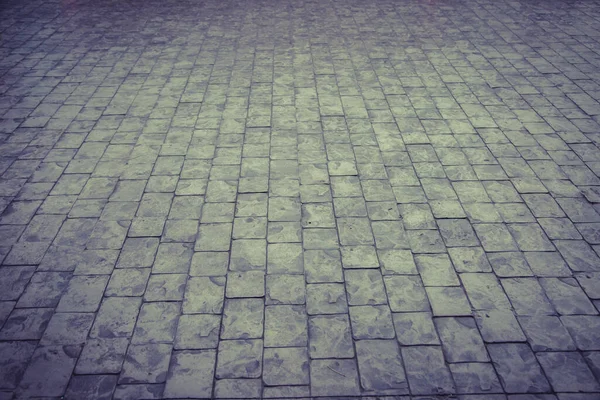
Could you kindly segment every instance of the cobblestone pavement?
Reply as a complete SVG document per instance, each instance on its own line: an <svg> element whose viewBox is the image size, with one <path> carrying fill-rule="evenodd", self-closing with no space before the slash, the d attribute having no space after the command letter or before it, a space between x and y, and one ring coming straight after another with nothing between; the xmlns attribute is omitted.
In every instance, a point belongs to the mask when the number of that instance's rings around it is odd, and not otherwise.
<svg viewBox="0 0 600 400"><path fill-rule="evenodd" d="M408 0L404 1L255 0L0 0L0 399L312 398L326 396L408 399L519 400L596 400L600 398L600 9L599 1Z"/></svg>

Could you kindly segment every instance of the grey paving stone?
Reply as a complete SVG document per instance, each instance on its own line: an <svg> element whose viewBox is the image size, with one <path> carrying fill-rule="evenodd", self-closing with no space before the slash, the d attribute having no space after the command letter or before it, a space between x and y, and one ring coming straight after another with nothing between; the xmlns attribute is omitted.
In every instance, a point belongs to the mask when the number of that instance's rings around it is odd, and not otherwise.
<svg viewBox="0 0 600 400"><path fill-rule="evenodd" d="M491 344L487 346L488 351L495 366L504 389L508 393L542 393L550 390L550 386L542 371L534 355L528 346L524 344L508 343L502 344Z"/></svg>
<svg viewBox="0 0 600 400"><path fill-rule="evenodd" d="M360 389L358 373L356 361L352 360L339 360L331 359L329 360L312 360L310 365L311 387L311 394L314 396L355 396L360 394Z"/></svg>
<svg viewBox="0 0 600 400"><path fill-rule="evenodd" d="M381 274L378 270L363 270L357 269L355 270L348 270L344 272L345 277L348 302L351 305L367 305L385 304L387 301Z"/></svg>
<svg viewBox="0 0 600 400"><path fill-rule="evenodd" d="M321 316L314 316L310 317L308 322L309 332L309 350L311 359L324 358L350 358L354 357L354 351L349 318L345 313L344 315Z"/></svg>
<svg viewBox="0 0 600 400"><path fill-rule="evenodd" d="M598 350L600 346L598 338L599 332L597 328L600 321L599 316L565 316L561 317L561 321L567 329L574 340L578 349L583 350Z"/></svg>
<svg viewBox="0 0 600 400"><path fill-rule="evenodd" d="M302 275L280 274L276 274L274 275L267 275L266 280L266 304L295 304L300 305L306 303L306 288L305 279Z"/></svg>
<svg viewBox="0 0 600 400"><path fill-rule="evenodd" d="M182 309L184 314L204 313L213 314L221 314L223 306L225 287L226 282L225 277L191 277L188 281L186 288Z"/></svg>
<svg viewBox="0 0 600 400"><path fill-rule="evenodd" d="M145 288L144 297L144 301L180 301L183 299L187 281L187 276L183 274L152 274L149 279Z"/></svg>
<svg viewBox="0 0 600 400"><path fill-rule="evenodd" d="M179 313L180 304L172 302L154 302L143 304L139 313L132 339L132 344L153 343L172 343L174 339L177 325L177 321Z"/></svg>
<svg viewBox="0 0 600 400"><path fill-rule="evenodd" d="M342 266L340 252L337 250L303 250L304 262L304 267L307 283L333 282L343 282Z"/></svg>
<svg viewBox="0 0 600 400"><path fill-rule="evenodd" d="M40 345L80 345L85 343L95 316L91 313L57 313L52 316L44 333L40 341Z"/></svg>
<svg viewBox="0 0 600 400"><path fill-rule="evenodd" d="M117 377L112 375L92 375L90 376L75 376L70 382L66 392L65 397L80 398L91 398L107 400L107 399L111 399L117 383Z"/></svg>
<svg viewBox="0 0 600 400"><path fill-rule="evenodd" d="M450 372L445 364L441 348L438 346L411 346L402 348L401 352L405 367L411 393L415 395L437 395L450 394L456 391Z"/></svg>
<svg viewBox="0 0 600 400"><path fill-rule="evenodd" d="M169 368L169 361L171 357L172 345L168 344L145 344L141 345L129 345L119 380L119 384L130 383L164 383L167 377L167 373Z"/></svg>
<svg viewBox="0 0 600 400"><path fill-rule="evenodd" d="M480 334L474 319L463 317L461 318L436 318L435 322L442 344L446 360L451 363L458 362L484 362L489 361L487 353Z"/></svg>
<svg viewBox="0 0 600 400"><path fill-rule="evenodd" d="M395 334L394 327L390 310L386 304L379 306L356 306L350 307L350 318L352 329L352 334L355 339L389 339L394 338Z"/></svg>
<svg viewBox="0 0 600 400"><path fill-rule="evenodd" d="M418 276L407 276L396 275L392 276L385 276L384 280L390 308L394 312L428 311L430 308L424 288Z"/></svg>
<svg viewBox="0 0 600 400"><path fill-rule="evenodd" d="M207 398L211 397L212 391L216 355L216 351L212 350L201 350L197 351L186 350L173 352L171 359L164 392L164 397L169 398L183 397L184 398L194 397Z"/></svg>
<svg viewBox="0 0 600 400"><path fill-rule="evenodd" d="M215 398L234 399L261 398L261 393L262 383L260 379L221 379L216 382L214 390Z"/></svg>
<svg viewBox="0 0 600 400"><path fill-rule="evenodd" d="M102 339L88 339L85 344L75 367L75 372L79 374L112 374L119 373L122 367L129 341L127 338L104 338Z"/></svg>
<svg viewBox="0 0 600 400"><path fill-rule="evenodd" d="M23 293L35 271L35 266L16 266L14 267L8 267L0 268L0 284L2 290L0 296L1 300L18 300Z"/></svg>
<svg viewBox="0 0 600 400"><path fill-rule="evenodd" d="M426 286L458 286L459 282L458 277L454 271L453 266L447 254L426 255L422 254L415 257L416 264L423 283Z"/></svg>
<svg viewBox="0 0 600 400"><path fill-rule="evenodd" d="M449 248L448 252L451 258L457 272L492 272L492 268L483 249L478 247L458 247L456 248Z"/></svg>
<svg viewBox="0 0 600 400"><path fill-rule="evenodd" d="M266 258L267 256L267 272L270 274L280 274L284 273L293 274L303 274L303 265L302 248L300 244L294 243L274 243L272 244L268 244Z"/></svg>
<svg viewBox="0 0 600 400"><path fill-rule="evenodd" d="M393 313L393 319L398 342L402 345L439 345L440 343L437 332L434 325L431 313L423 312L412 312L408 313Z"/></svg>
<svg viewBox="0 0 600 400"><path fill-rule="evenodd" d="M485 311L478 311L473 314L475 318L483 339L486 343L495 342L516 342L525 341L526 338L519 324L512 311L513 310L487 310Z"/></svg>
<svg viewBox="0 0 600 400"><path fill-rule="evenodd" d="M407 393L408 391L408 383L405 375L400 353L400 349L396 341L392 340L362 340L357 343L357 357L360 370L361 387L365 390L370 391L396 390Z"/></svg>
<svg viewBox="0 0 600 400"><path fill-rule="evenodd" d="M558 313L562 315L577 314L589 314L596 315L598 312L590 301L574 278L540 278L539 281L550 301Z"/></svg>
<svg viewBox="0 0 600 400"><path fill-rule="evenodd" d="M265 347L305 346L308 340L307 323L307 316L305 306L285 305L273 305L265 307L265 312L264 343Z"/></svg>
<svg viewBox="0 0 600 400"><path fill-rule="evenodd" d="M486 273L462 273L460 277L470 302L474 309L479 310L502 309L510 309L510 304L508 299L504 293L497 279L494 274Z"/></svg>
<svg viewBox="0 0 600 400"><path fill-rule="evenodd" d="M219 379L234 378L259 378L262 372L263 358L263 340L228 340L219 342L217 357L216 377Z"/></svg>
<svg viewBox="0 0 600 400"><path fill-rule="evenodd" d="M292 347L286 348L265 348L264 355L263 377L265 384L274 386L279 385L305 385L309 384L309 362L306 348Z"/></svg>
<svg viewBox="0 0 600 400"><path fill-rule="evenodd" d="M594 378L592 373L581 354L574 352L549 352L545 353L538 353L537 357L554 390L558 392L596 392L600 389L600 385Z"/></svg>
<svg viewBox="0 0 600 400"><path fill-rule="evenodd" d="M266 266L267 259L266 250L266 241L259 239L242 239L233 241L231 246L230 269L233 271L264 270Z"/></svg>
<svg viewBox="0 0 600 400"><path fill-rule="evenodd" d="M174 345L174 349L178 350L183 349L206 349L217 348L219 337L219 332L222 318L218 315L202 314L194 314L192 315L181 315L179 318Z"/></svg>
<svg viewBox="0 0 600 400"><path fill-rule="evenodd" d="M222 325L220 337L223 339L244 339L261 338L263 334L264 322L264 303L262 299L228 299L225 304L223 315Z"/></svg>
<svg viewBox="0 0 600 400"><path fill-rule="evenodd" d="M63 312L93 312L97 311L104 291L109 280L109 276L97 275L91 275L87 276L76 276L71 279L57 306L56 310Z"/></svg>
<svg viewBox="0 0 600 400"><path fill-rule="evenodd" d="M491 393L502 393L503 391L496 373L491 363L458 363L449 365L454 380L456 384L457 393L464 393L469 394L480 393L487 397Z"/></svg>
<svg viewBox="0 0 600 400"><path fill-rule="evenodd" d="M57 345L53 346L39 346L33 354L31 361L23 376L19 386L19 391L20 395L25 397L44 396L62 396L65 392L78 357L81 350L80 346L66 346Z"/></svg>
<svg viewBox="0 0 600 400"><path fill-rule="evenodd" d="M554 314L554 310L547 298L537 279L533 278L507 278L500 281L517 315L525 316L542 315L550 315Z"/></svg>
<svg viewBox="0 0 600 400"><path fill-rule="evenodd" d="M98 312L90 333L90 337L97 338L130 337L133 331L141 305L141 299L134 297L107 297L102 303Z"/></svg>
<svg viewBox="0 0 600 400"><path fill-rule="evenodd" d="M458 287L427 287L426 290L427 296L434 316L471 316L471 307L462 288Z"/></svg>
<svg viewBox="0 0 600 400"><path fill-rule="evenodd" d="M0 353L3 361L0 375L2 379L2 383L0 386L3 389L11 390L16 388L21 380L28 364L28 363L32 356L36 347L35 343L27 341L8 341L0 343Z"/></svg>

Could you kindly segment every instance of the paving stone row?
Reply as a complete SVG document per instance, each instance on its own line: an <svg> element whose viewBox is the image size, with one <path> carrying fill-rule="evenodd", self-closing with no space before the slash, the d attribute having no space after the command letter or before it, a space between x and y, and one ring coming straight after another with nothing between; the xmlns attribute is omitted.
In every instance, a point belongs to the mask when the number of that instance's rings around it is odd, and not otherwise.
<svg viewBox="0 0 600 400"><path fill-rule="evenodd" d="M600 398L600 3L596 1L361 1L65 0L0 0L0 399L326 398L506 400L591 400Z"/></svg>

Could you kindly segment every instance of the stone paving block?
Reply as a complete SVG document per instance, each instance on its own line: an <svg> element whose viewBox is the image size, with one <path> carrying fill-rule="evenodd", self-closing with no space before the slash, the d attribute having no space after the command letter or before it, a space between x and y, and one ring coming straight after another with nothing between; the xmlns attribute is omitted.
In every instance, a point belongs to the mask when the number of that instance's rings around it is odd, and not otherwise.
<svg viewBox="0 0 600 400"><path fill-rule="evenodd" d="M129 345L121 373L119 377L119 383L164 383L167 377L167 373L169 368L169 361L172 351L172 345L168 344L144 344L140 345Z"/></svg>
<svg viewBox="0 0 600 400"><path fill-rule="evenodd" d="M588 316L582 315L580 316L565 316L561 317L561 321L568 331L574 340L576 345L579 350L598 350L600 346L598 339L598 325L600 322L599 316Z"/></svg>
<svg viewBox="0 0 600 400"><path fill-rule="evenodd" d="M431 313L421 312L412 312L408 313L393 313L393 319L398 341L401 345L439 345L440 343L437 332L434 325Z"/></svg>
<svg viewBox="0 0 600 400"><path fill-rule="evenodd" d="M152 343L172 343L174 339L176 330L179 313L180 304L172 302L153 302L143 304L138 315L131 343L133 344Z"/></svg>
<svg viewBox="0 0 600 400"><path fill-rule="evenodd" d="M426 290L427 295L434 316L467 316L471 315L471 307L462 288L458 287L427 287Z"/></svg>
<svg viewBox="0 0 600 400"><path fill-rule="evenodd" d="M34 353L36 346L33 342L23 341L8 341L0 343L0 354L2 357L2 367L0 375L2 379L0 386L3 389L15 389L18 385L27 367L29 361Z"/></svg>
<svg viewBox="0 0 600 400"><path fill-rule="evenodd" d="M350 307L350 317L353 337L356 339L390 339L394 337L394 327L390 310L385 304L381 306L356 306Z"/></svg>
<svg viewBox="0 0 600 400"><path fill-rule="evenodd" d="M415 395L429 395L433 394L437 395L450 394L456 391L450 372L445 364L441 348L438 346L412 346L403 348L401 351L405 367L411 393Z"/></svg>
<svg viewBox="0 0 600 400"><path fill-rule="evenodd" d="M361 387L365 390L370 391L396 390L406 393L408 392L408 385L402 364L402 359L400 353L400 349L396 341L392 340L364 340L357 343L357 357L360 370Z"/></svg>
<svg viewBox="0 0 600 400"><path fill-rule="evenodd" d="M487 346L488 351L495 366L504 389L507 393L543 393L550 390L550 386L539 365L534 355L528 346L524 344L510 343L504 343L502 344L491 344Z"/></svg>
<svg viewBox="0 0 600 400"><path fill-rule="evenodd" d="M305 278L301 275L281 274L276 274L274 275L267 275L266 280L266 304L305 304L306 300Z"/></svg>
<svg viewBox="0 0 600 400"><path fill-rule="evenodd" d="M483 339L486 343L501 342L516 342L525 341L526 338L516 318L511 310L488 310L484 311L478 311L473 314L475 318Z"/></svg>
<svg viewBox="0 0 600 400"><path fill-rule="evenodd" d="M303 263L302 248L300 244L292 243L274 243L272 244L268 244L266 258L267 256L267 272L270 274L280 274L284 273L293 274L303 274Z"/></svg>
<svg viewBox="0 0 600 400"><path fill-rule="evenodd" d="M558 392L596 392L600 389L600 385L594 378L592 373L581 354L574 352L550 352L546 353L538 353L537 357L554 390Z"/></svg>
<svg viewBox="0 0 600 400"><path fill-rule="evenodd" d="M75 372L79 374L109 374L120 373L129 341L127 338L106 338L104 339L88 339L83 347L75 368Z"/></svg>
<svg viewBox="0 0 600 400"><path fill-rule="evenodd" d="M263 375L265 384L274 386L277 385L305 385L309 384L309 363L307 350L305 348L291 347L286 348L266 348L264 351L264 367Z"/></svg>
<svg viewBox="0 0 600 400"><path fill-rule="evenodd" d="M356 269L354 270L346 270L344 273L349 306L350 305L369 305L386 304L387 300L385 293L384 286L381 274L378 270L372 270Z"/></svg>
<svg viewBox="0 0 600 400"><path fill-rule="evenodd" d="M480 310L501 309L510 309L510 304L508 299L504 293L497 279L494 274L486 273L462 273L460 277L470 302L474 309Z"/></svg>
<svg viewBox="0 0 600 400"><path fill-rule="evenodd" d="M343 277L341 261L341 257L338 250L303 250L305 275L308 283L333 282L343 282Z"/></svg>
<svg viewBox="0 0 600 400"><path fill-rule="evenodd" d="M81 349L79 346L67 346L56 345L52 346L41 346L36 349L20 383L19 391L21 396L29 397L40 396L62 396L65 392L70 378Z"/></svg>
<svg viewBox="0 0 600 400"><path fill-rule="evenodd" d="M182 309L184 314L206 313L211 314L221 314L223 306L225 287L226 282L225 277L190 277L186 287Z"/></svg>
<svg viewBox="0 0 600 400"><path fill-rule="evenodd" d="M183 274L152 274L149 279L145 287L144 298L145 301L179 301L183 300L185 290L186 286L187 276Z"/></svg>
<svg viewBox="0 0 600 400"><path fill-rule="evenodd" d="M307 323L307 316L305 307L296 305L273 305L265 307L264 343L265 347L305 346L308 340Z"/></svg>
<svg viewBox="0 0 600 400"><path fill-rule="evenodd" d="M574 278L540 278L539 281L550 301L558 313L562 315L579 314L590 314L594 315L599 313L597 311Z"/></svg>
<svg viewBox="0 0 600 400"><path fill-rule="evenodd" d="M503 391L498 378L492 364L484 363L456 363L449 366L456 385L457 393L481 393L487 396L491 393L500 393ZM474 395L469 397L477 398Z"/></svg>
<svg viewBox="0 0 600 400"><path fill-rule="evenodd" d="M458 362L484 362L489 361L488 356L474 319L470 318L435 318L435 324L440 336L445 356L449 363Z"/></svg>
<svg viewBox="0 0 600 400"><path fill-rule="evenodd" d="M35 266L16 266L14 267L8 267L0 268L0 289L1 287L0 296L0 300L18 300L23 293L35 271Z"/></svg>
<svg viewBox="0 0 600 400"><path fill-rule="evenodd" d="M57 311L66 312L97 312L101 299L109 279L109 276L97 275L90 275L88 276L76 276L71 279L57 306Z"/></svg>
<svg viewBox="0 0 600 400"><path fill-rule="evenodd" d="M91 376L75 376L70 382L66 392L65 397L79 398L111 399L117 383L117 377L110 375L95 375Z"/></svg>
<svg viewBox="0 0 600 400"><path fill-rule="evenodd" d="M513 307L517 315L527 316L540 315L550 315L554 314L554 309L548 300L544 292L537 279L533 278L508 278L501 280L501 284Z"/></svg>
<svg viewBox="0 0 600 400"><path fill-rule="evenodd" d="M355 396L360 394L360 388L359 379L356 361L352 360L340 360L330 359L328 360L312 360L310 365L311 387L311 394L314 396Z"/></svg>
<svg viewBox="0 0 600 400"><path fill-rule="evenodd" d="M212 350L196 351L190 351L186 350L173 352L167 377L164 393L164 398L191 397L210 398L212 393L215 360L216 358L216 352Z"/></svg>
<svg viewBox="0 0 600 400"><path fill-rule="evenodd" d="M234 378L253 378L260 377L262 371L263 359L263 340L225 340L220 342L217 355L216 377L219 379Z"/></svg>
<svg viewBox="0 0 600 400"><path fill-rule="evenodd" d="M40 341L40 345L80 345L85 343L89 331L92 325L94 315L91 313L55 313L51 319Z"/></svg>

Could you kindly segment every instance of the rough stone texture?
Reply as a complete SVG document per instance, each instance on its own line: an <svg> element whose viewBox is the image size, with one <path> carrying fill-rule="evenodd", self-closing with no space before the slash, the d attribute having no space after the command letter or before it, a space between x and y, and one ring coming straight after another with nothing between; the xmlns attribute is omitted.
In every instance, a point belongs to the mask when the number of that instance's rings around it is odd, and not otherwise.
<svg viewBox="0 0 600 400"><path fill-rule="evenodd" d="M598 0L359 1L73 0L2 0L0 16L0 399L59 398L88 399L231 398L367 398L491 400L584 400L600 398L600 58Z"/></svg>

